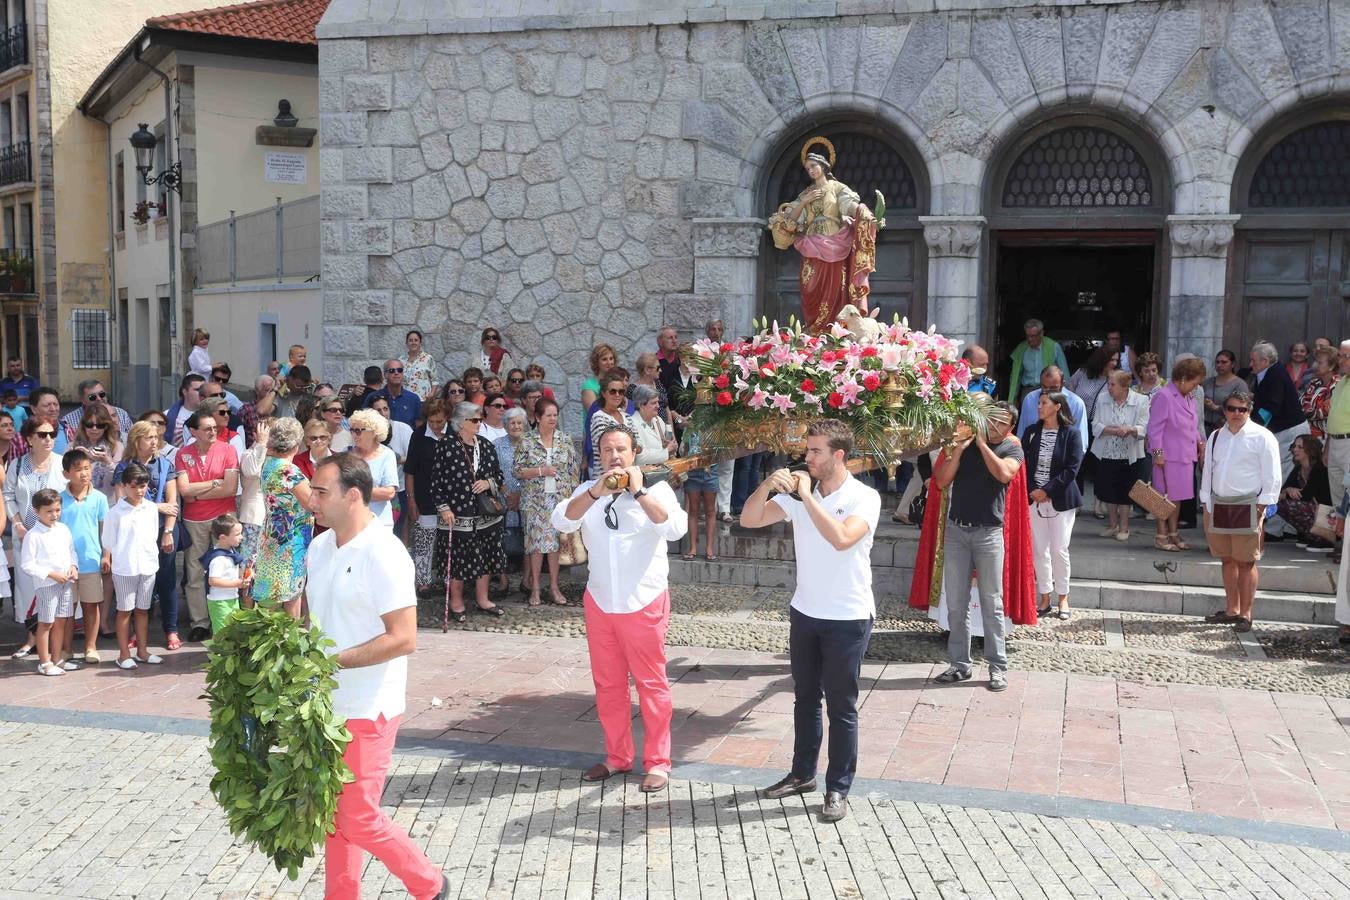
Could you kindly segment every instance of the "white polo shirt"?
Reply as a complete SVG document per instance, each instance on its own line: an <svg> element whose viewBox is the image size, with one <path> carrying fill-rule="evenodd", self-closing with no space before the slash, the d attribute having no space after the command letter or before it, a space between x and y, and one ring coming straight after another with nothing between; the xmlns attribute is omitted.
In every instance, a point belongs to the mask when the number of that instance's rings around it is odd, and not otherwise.
<svg viewBox="0 0 1350 900"><path fill-rule="evenodd" d="M314 538L307 552L307 596L311 617L336 644L335 653L364 643L386 631L381 616L416 604L413 561L391 529L375 518L349 542L338 548L335 532L331 529ZM338 669L333 701L335 714L346 719L376 719L382 714L390 720L406 709L407 656L401 656L374 666Z"/></svg>
<svg viewBox="0 0 1350 900"><path fill-rule="evenodd" d="M588 553L588 589L598 608L607 613L631 613L643 609L668 588L668 562L666 542L682 540L687 530L687 517L670 486L663 482L647 486L649 495L667 511L666 522L655 524L628 491L617 495L604 495L589 508L580 520L567 519L565 511L571 500L596 483L592 480L581 484L571 496L558 502L552 513L552 525L561 534L580 530ZM608 528L604 511L615 497L611 520L617 522L617 529Z"/></svg>
<svg viewBox="0 0 1350 900"><path fill-rule="evenodd" d="M868 532L848 550L838 551L819 532L803 502L784 494L778 494L771 498L784 512L792 524L796 561L796 587L791 603L792 607L812 618L832 620L857 620L875 618L875 611L870 554L880 513L881 501L879 493L848 474L840 487L828 497L821 496L818 485L812 493L833 519L841 521L856 515L868 524Z"/></svg>

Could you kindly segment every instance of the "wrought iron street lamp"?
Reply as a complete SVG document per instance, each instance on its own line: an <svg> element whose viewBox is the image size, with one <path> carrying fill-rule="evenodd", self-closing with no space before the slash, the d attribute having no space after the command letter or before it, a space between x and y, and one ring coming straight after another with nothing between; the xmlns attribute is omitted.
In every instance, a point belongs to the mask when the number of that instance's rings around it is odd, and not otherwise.
<svg viewBox="0 0 1350 900"><path fill-rule="evenodd" d="M129 140L135 152L136 168L146 185L160 185L168 189L181 193L181 162L175 162L169 168L155 176L150 174L154 166L154 156L158 141L155 135L149 131L147 123L139 123L138 130L131 135Z"/></svg>

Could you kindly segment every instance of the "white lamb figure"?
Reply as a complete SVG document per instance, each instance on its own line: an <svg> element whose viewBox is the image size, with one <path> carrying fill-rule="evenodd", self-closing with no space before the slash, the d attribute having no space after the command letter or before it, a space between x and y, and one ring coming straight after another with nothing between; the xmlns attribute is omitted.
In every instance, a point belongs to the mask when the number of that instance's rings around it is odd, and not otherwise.
<svg viewBox="0 0 1350 900"><path fill-rule="evenodd" d="M846 328L855 341L862 343L876 343L882 338L882 327L876 319L880 308L873 309L866 315L862 314L854 304L848 304L843 307L838 314L837 321Z"/></svg>

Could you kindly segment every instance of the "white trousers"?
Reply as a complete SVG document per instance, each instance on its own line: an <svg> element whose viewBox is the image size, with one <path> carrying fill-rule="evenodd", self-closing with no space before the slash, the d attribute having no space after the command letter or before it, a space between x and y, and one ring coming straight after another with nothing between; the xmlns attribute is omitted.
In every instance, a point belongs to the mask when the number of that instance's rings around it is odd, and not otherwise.
<svg viewBox="0 0 1350 900"><path fill-rule="evenodd" d="M1346 491L1343 481L1350 469L1350 438L1329 439L1327 468L1330 486L1331 504L1334 507L1339 505Z"/></svg>
<svg viewBox="0 0 1350 900"><path fill-rule="evenodd" d="M716 498L716 510L719 515L730 512L730 504L733 485L734 466L729 462L719 468L718 487Z"/></svg>
<svg viewBox="0 0 1350 900"><path fill-rule="evenodd" d="M1341 625L1350 626L1350 587L1346 580L1350 573L1350 531L1350 527L1346 527L1343 540L1342 557L1339 572L1334 617L1337 624Z"/></svg>
<svg viewBox="0 0 1350 900"><path fill-rule="evenodd" d="M1070 556L1069 547L1077 510L1056 511L1049 502L1031 504L1030 517L1033 546L1033 558L1038 594L1068 595L1070 580Z"/></svg>

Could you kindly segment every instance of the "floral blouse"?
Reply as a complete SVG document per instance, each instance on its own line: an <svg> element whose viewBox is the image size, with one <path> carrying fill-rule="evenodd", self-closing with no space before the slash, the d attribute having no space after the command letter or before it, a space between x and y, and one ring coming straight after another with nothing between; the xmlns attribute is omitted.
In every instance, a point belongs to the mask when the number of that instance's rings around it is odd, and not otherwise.
<svg viewBox="0 0 1350 900"><path fill-rule="evenodd" d="M436 371L436 364L432 356L424 350L416 359L408 359L404 361L404 384L405 388L425 401L433 396Z"/></svg>

